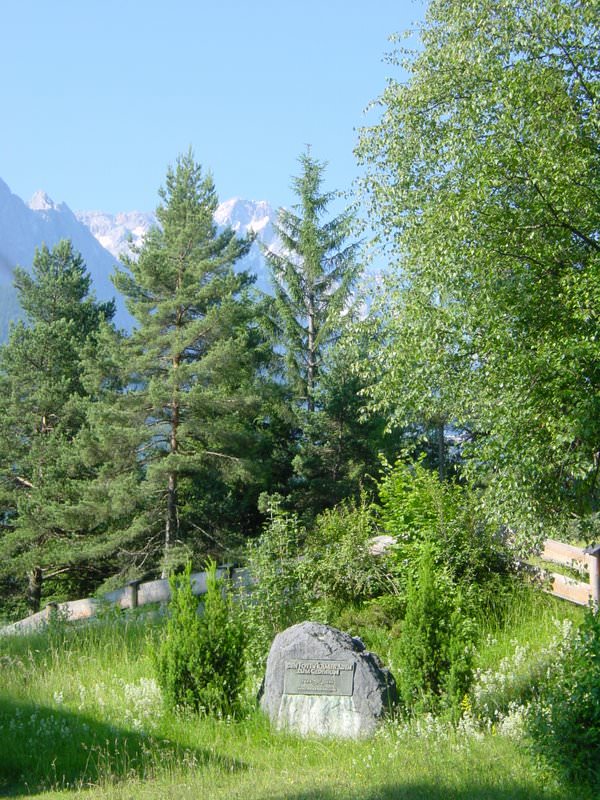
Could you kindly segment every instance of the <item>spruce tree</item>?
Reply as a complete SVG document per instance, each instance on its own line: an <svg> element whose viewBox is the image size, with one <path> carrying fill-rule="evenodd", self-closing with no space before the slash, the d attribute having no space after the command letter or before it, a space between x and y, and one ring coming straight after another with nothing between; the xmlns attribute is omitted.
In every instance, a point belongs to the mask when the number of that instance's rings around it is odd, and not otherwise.
<svg viewBox="0 0 600 800"><path fill-rule="evenodd" d="M291 210L280 208L275 229L280 241L278 248L264 251L270 270L275 296L271 318L275 342L283 353L286 380L292 399L298 432L292 484L292 501L300 509L312 516L356 487L363 472L362 457L352 446L349 436L356 432L359 404L353 390L358 386L346 370L345 375L337 368L343 359L342 350L335 350L351 319L351 294L360 270L357 257L359 242L349 242L353 221L352 212L346 211L332 217L328 213L330 205L338 195L322 189L325 165L306 152L300 156L300 174L292 180L298 201Z"/></svg>
<svg viewBox="0 0 600 800"><path fill-rule="evenodd" d="M317 408L316 394L327 348L339 336L351 291L360 269L356 259L359 243L346 243L351 232L352 214L345 212L326 220L328 207L337 195L333 192L322 192L325 165L306 152L300 156L301 174L293 179L293 188L299 200L292 210L280 208L275 229L281 243L281 248L264 250L269 265L275 294L274 321L280 341L284 344L288 379L299 402L311 413Z"/></svg>

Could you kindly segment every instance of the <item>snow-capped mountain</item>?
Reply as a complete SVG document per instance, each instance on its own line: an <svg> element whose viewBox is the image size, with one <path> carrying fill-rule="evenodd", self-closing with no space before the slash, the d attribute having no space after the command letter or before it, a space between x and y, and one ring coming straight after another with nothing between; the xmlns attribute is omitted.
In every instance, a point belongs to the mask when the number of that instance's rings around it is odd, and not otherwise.
<svg viewBox="0 0 600 800"><path fill-rule="evenodd" d="M66 237L71 240L75 249L82 254L91 275L96 296L101 300L109 300L117 295L109 277L116 263L115 258L101 246L86 226L79 222L67 205L63 203L56 204L43 192L37 192L28 204L12 193L7 185L0 178L0 341L5 339L10 321L18 318L19 312L16 292L12 284L14 266L19 265L28 268L32 264L36 248L44 244L50 248ZM116 321L118 325L126 325L129 319L122 300L117 298L117 312Z"/></svg>
<svg viewBox="0 0 600 800"><path fill-rule="evenodd" d="M253 232L256 236L256 240L247 256L238 266L249 271L257 276L256 286L266 292L269 288L269 280L261 250L260 243L270 248L276 245L276 235L273 228L275 213L267 201L250 201L235 197L220 204L215 212L214 219L219 227L231 227L238 235L243 236ZM140 246L146 233L152 227L158 224L155 214L148 212L124 212L113 214L97 211L77 211L76 218L86 226L102 246L119 260L123 255L132 256L132 245Z"/></svg>
<svg viewBox="0 0 600 800"><path fill-rule="evenodd" d="M26 268L31 266L36 248L45 243L50 249L62 239L68 238L82 255L92 278L94 291L99 300L117 299L116 324L123 327L130 327L131 320L110 279L119 258L131 254L131 244L140 245L146 232L157 223L155 215L147 212L126 212L115 214L91 211L74 212L64 203L56 203L43 192L37 192L28 204L12 193L7 185L0 178L0 342L6 338L10 321L18 318L19 312L16 292L12 284L13 267L17 264ZM240 236L253 231L257 238L248 255L239 266L257 275L257 287L268 291L269 281L258 241L271 248L277 240L271 224L276 215L265 201L255 202L234 198L221 204L214 215L218 226L231 226Z"/></svg>
<svg viewBox="0 0 600 800"><path fill-rule="evenodd" d="M157 224L156 215L150 212L122 212L115 214L111 214L99 211L76 211L75 214L78 220L87 227L100 244L117 259L121 259L124 255L133 256L132 246L140 246L146 233L149 229Z"/></svg>

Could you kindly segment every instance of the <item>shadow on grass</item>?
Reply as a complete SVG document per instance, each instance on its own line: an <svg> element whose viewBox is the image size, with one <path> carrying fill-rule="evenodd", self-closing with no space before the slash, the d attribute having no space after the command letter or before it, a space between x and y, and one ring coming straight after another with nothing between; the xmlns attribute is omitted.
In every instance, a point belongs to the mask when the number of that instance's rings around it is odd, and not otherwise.
<svg viewBox="0 0 600 800"><path fill-rule="evenodd" d="M474 783L460 790L428 783L416 783L408 785L400 783L379 787L371 793L354 793L349 787L347 795L337 790L317 790L295 794L269 795L269 800L566 800L563 793L550 793L541 789L537 791L528 786L508 785L498 789ZM593 795L569 793L569 800L587 800Z"/></svg>
<svg viewBox="0 0 600 800"><path fill-rule="evenodd" d="M160 769L173 765L188 764L192 767L214 766L230 773L246 769L243 762L221 756L206 750L181 746L166 739L105 724L94 718L70 711L19 702L0 696L0 797L14 797L34 794L52 789L76 789L106 781L118 782L125 779L149 779Z"/></svg>
<svg viewBox="0 0 600 800"><path fill-rule="evenodd" d="M307 791L277 795L268 794L269 800L565 800L565 796L572 800L587 800L593 796L584 790L580 795L575 789L567 795L562 792L551 792L522 785L508 783L504 786L495 788L481 784L474 780L471 784L460 789L424 782L407 784L399 783L379 787L372 792L366 793L362 790L355 793L350 786L345 794L340 789Z"/></svg>

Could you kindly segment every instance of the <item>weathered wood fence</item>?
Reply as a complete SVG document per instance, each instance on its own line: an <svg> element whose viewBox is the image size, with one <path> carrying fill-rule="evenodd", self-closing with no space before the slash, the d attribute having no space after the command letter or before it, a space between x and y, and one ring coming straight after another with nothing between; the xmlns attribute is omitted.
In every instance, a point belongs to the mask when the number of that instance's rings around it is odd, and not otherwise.
<svg viewBox="0 0 600 800"><path fill-rule="evenodd" d="M52 616L69 621L74 621L92 618L107 607L114 606L123 609L131 609L151 603L167 603L171 596L169 580L155 580L146 582L132 581L125 586L106 594L101 599L89 598L60 603L48 603L43 610L24 619L0 629L0 635L30 632L48 623ZM580 605L593 605L596 609L600 608L600 545L587 548L580 548L551 539L546 539L540 557L545 563L566 566L580 573L582 580L546 569L541 570L549 583L548 591L558 597ZM217 576L230 578L234 584L245 586L250 585L250 575L246 569L234 569L226 565L217 569ZM198 572L191 575L192 592L199 597L206 592L206 572ZM376 556L390 546L390 537L376 537L372 552Z"/></svg>
<svg viewBox="0 0 600 800"><path fill-rule="evenodd" d="M544 543L544 548L540 556L544 562L566 566L580 574L580 579L544 569L544 575L549 581L549 592L558 597L580 605L593 605L597 610L600 606L600 545L586 548L577 547L548 538Z"/></svg>
<svg viewBox="0 0 600 800"><path fill-rule="evenodd" d="M148 604L168 602L171 596L169 581L165 579L145 582L139 581L132 581L125 586L104 595L100 598L88 598L60 603L49 603L40 612L0 629L0 634L14 634L31 632L47 624L54 617L70 621L75 621L93 618L107 608L114 607L125 609L131 609ZM244 569L233 569L228 566L222 566L217 569L217 577L230 579L235 585L242 586L248 585L250 580L248 571ZM192 592L198 597L207 592L206 572L198 572L191 575Z"/></svg>

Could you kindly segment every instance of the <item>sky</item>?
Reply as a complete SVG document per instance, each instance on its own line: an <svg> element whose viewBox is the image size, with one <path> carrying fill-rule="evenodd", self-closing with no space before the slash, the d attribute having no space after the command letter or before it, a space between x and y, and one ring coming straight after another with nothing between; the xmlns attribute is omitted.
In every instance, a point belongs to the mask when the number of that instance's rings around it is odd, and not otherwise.
<svg viewBox="0 0 600 800"><path fill-rule="evenodd" d="M348 190L359 172L354 154L359 128L376 122L377 112L364 109L382 93L389 78L402 79L399 69L384 60L393 47L388 37L413 27L425 14L421 0L228 0L0 0L0 177L25 201L39 188L74 210L147 211L155 209L168 166L191 147L204 169L211 172L221 201L236 196L251 200L267 200L274 208L294 202L290 178L297 173L297 158L309 144L313 155L326 164L325 189Z"/></svg>

